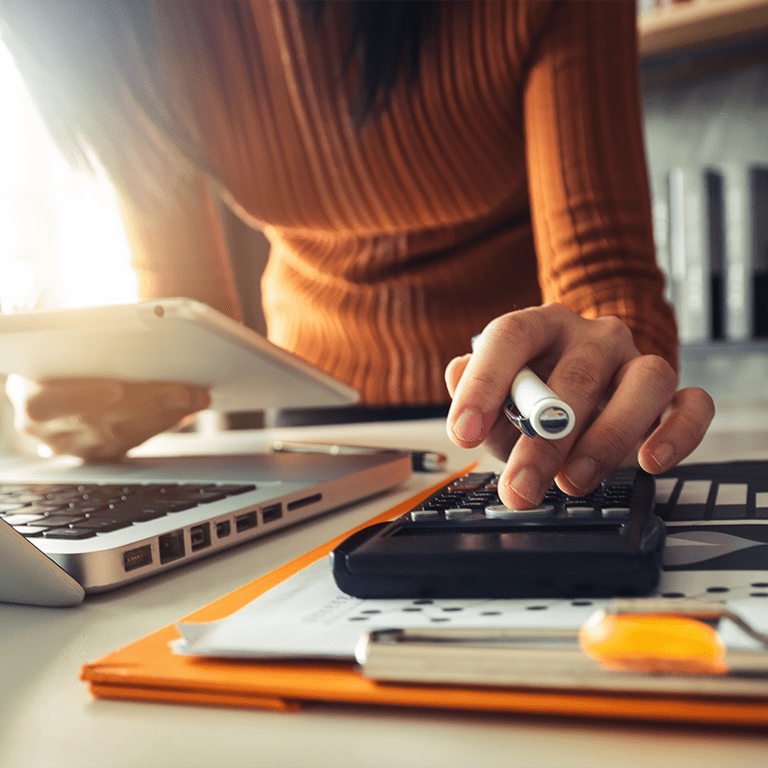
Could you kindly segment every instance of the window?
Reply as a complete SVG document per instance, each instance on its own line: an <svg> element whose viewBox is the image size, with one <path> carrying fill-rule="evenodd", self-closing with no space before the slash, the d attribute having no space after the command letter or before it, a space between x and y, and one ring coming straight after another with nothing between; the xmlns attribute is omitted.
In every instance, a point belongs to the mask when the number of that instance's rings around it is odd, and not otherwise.
<svg viewBox="0 0 768 768"><path fill-rule="evenodd" d="M85 306L136 301L138 294L136 277L130 267L130 253L114 192L104 172L73 169L63 158L46 133L9 54L0 41L0 221L0 311L11 312L22 309Z"/></svg>

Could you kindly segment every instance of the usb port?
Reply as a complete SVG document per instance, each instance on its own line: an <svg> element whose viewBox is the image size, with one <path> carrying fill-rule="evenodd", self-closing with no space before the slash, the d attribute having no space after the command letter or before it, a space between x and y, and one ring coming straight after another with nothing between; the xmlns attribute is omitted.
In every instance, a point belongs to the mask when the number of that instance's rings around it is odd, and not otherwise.
<svg viewBox="0 0 768 768"><path fill-rule="evenodd" d="M262 513L262 517L264 524L269 523L279 519L282 517L282 503L276 503L271 505L264 507Z"/></svg>
<svg viewBox="0 0 768 768"><path fill-rule="evenodd" d="M128 551L124 553L124 568L127 573L143 566L151 564L152 560L151 545L147 545Z"/></svg>
<svg viewBox="0 0 768 768"><path fill-rule="evenodd" d="M192 552L209 547L211 543L210 527L209 523L204 523L192 527L190 530L191 544L191 548Z"/></svg>
<svg viewBox="0 0 768 768"><path fill-rule="evenodd" d="M160 563L164 564L184 557L185 553L183 530L176 530L159 537Z"/></svg>
<svg viewBox="0 0 768 768"><path fill-rule="evenodd" d="M256 511L252 511L235 517L236 531L238 533L257 527L257 515Z"/></svg>
<svg viewBox="0 0 768 768"><path fill-rule="evenodd" d="M216 523L216 535L218 539L224 538L229 536L231 532L231 524L229 520L225 520Z"/></svg>

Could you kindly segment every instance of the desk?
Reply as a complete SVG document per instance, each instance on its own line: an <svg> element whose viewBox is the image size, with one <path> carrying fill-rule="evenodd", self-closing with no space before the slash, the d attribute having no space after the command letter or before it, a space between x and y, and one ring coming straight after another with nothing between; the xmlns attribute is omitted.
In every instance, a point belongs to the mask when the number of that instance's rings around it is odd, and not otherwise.
<svg viewBox="0 0 768 768"><path fill-rule="evenodd" d="M78 609L50 609L0 604L0 766L105 766L204 766L342 766L420 766L575 766L593 768L603 766L734 768L768 765L768 734L717 731L713 729L571 721L529 717L311 705L296 714L94 700L78 677L79 666L176 620L393 505L434 482L435 475L416 475L404 486L374 501L307 523L111 594L91 597ZM415 422L215 434L203 438L209 450L238 451L268 439L316 439L445 450L455 470L476 459L493 470L499 466L481 450L464 451L449 444L442 421ZM719 414L706 440L691 459L768 458L768 402L749 407L731 406ZM148 446L162 452L200 450L200 436L179 434L158 437Z"/></svg>

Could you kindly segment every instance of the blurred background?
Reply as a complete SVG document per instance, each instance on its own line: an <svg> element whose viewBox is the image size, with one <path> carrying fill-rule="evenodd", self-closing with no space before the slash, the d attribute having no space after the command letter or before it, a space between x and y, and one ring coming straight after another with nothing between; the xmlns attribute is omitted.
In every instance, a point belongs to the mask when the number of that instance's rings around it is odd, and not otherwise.
<svg viewBox="0 0 768 768"><path fill-rule="evenodd" d="M768 0L640 0L638 4L642 86L658 260L667 277L667 295L675 308L682 334L682 382L706 387L719 405L745 400L768 401ZM113 192L103 172L71 169L49 141L0 38L0 257L0 312L11 312L39 307L67 307L126 302L137 299L136 279L130 268L130 255ZM257 288L243 295L246 323L264 333L257 279L268 253L264 237L246 228L223 207L234 267L241 283ZM1 403L0 449L12 446L7 403Z"/></svg>

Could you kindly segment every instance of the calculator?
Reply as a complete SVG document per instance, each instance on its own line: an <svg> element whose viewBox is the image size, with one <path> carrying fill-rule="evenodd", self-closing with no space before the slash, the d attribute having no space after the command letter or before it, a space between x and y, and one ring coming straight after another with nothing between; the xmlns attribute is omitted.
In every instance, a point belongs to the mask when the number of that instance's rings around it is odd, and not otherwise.
<svg viewBox="0 0 768 768"><path fill-rule="evenodd" d="M569 496L553 485L537 509L511 510L501 503L497 493L498 473L474 472L450 482L399 519L370 526L351 535L330 554L335 581L343 592L361 598L487 598L643 596L656 588L661 574L666 525L655 512L655 482L653 476L637 468L620 468L612 472L593 493L580 497Z"/></svg>

